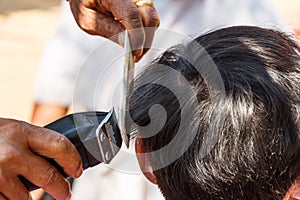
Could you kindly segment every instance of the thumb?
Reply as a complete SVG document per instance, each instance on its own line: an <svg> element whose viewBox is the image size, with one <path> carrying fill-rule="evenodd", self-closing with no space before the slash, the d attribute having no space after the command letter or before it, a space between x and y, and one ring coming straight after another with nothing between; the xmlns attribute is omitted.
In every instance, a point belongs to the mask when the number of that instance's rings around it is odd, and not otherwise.
<svg viewBox="0 0 300 200"><path fill-rule="evenodd" d="M28 125L26 132L26 136L27 142L29 147L33 152L46 157L54 159L56 163L60 165L69 176L74 177L79 177L83 171L81 158L75 146L65 136L60 134L56 132L45 128Z"/></svg>

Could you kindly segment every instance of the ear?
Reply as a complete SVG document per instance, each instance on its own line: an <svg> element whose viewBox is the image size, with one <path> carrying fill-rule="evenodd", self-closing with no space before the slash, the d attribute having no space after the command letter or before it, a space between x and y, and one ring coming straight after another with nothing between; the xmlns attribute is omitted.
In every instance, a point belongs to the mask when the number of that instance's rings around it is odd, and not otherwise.
<svg viewBox="0 0 300 200"><path fill-rule="evenodd" d="M289 190L283 199L284 200L300 200L300 176L299 176L294 183L290 188Z"/></svg>
<svg viewBox="0 0 300 200"><path fill-rule="evenodd" d="M139 163L139 165L145 177L151 182L155 184L157 184L157 180L155 175L153 172L152 166L151 165L145 153L145 150L143 144L143 139L138 137L137 136L135 143L135 152L136 150L137 159Z"/></svg>

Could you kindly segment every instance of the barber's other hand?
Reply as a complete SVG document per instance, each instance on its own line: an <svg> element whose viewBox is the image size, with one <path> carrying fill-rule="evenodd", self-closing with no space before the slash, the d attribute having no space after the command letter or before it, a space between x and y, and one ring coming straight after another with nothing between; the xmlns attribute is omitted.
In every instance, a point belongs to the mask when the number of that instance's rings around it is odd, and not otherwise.
<svg viewBox="0 0 300 200"><path fill-rule="evenodd" d="M80 156L75 147L66 137L55 132L44 128L34 126L27 123L9 119L0 119L0 199L21 199L23 200L30 199L29 193L18 177L20 175L24 177L36 185L41 187L47 192L57 199L69 199L71 194L69 184L65 178L60 174L56 168L49 164L41 155L45 157L52 158L60 165L69 176L76 178L80 176L82 172L82 165Z"/></svg>
<svg viewBox="0 0 300 200"><path fill-rule="evenodd" d="M72 12L77 23L83 30L90 34L103 36L112 40L123 46L123 38L115 36L126 29L130 31L134 29L136 31L130 32L130 35L132 43L132 47L135 51L133 52L136 57L137 62L147 52L151 45L153 40L155 30L159 25L160 22L155 8L145 5L137 8L135 4L139 0L69 0ZM148 27L155 27L150 29L144 29Z"/></svg>

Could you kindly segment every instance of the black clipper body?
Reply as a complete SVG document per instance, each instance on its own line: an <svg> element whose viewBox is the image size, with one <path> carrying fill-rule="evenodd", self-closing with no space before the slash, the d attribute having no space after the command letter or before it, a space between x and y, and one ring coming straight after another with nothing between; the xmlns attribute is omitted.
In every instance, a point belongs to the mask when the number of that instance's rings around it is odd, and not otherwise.
<svg viewBox="0 0 300 200"><path fill-rule="evenodd" d="M76 147L82 159L83 169L88 169L86 168L92 167L101 163L109 163L113 158L119 151L121 147L122 143L122 139L120 131L118 126L115 114L113 109L109 112L86 112L71 114L64 117L44 127L56 131L66 136ZM29 191L30 191L40 188L33 184L21 176L20 178ZM47 158L48 161L53 165L66 177L68 176L59 165L52 159Z"/></svg>

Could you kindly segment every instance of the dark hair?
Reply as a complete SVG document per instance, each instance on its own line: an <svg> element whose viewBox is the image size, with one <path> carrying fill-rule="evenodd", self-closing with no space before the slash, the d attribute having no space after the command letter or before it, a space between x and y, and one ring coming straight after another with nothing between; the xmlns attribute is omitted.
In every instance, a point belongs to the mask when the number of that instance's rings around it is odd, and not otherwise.
<svg viewBox="0 0 300 200"><path fill-rule="evenodd" d="M148 159L152 165L159 187L167 200L196 199L282 199L293 182L299 174L300 165L299 134L300 60L299 56L300 48L293 38L281 32L256 27L244 26L238 26L218 30L201 36L184 45L179 45L166 51L141 74L135 81L136 86L130 98L130 116L139 127L135 127L137 132L143 139L144 148L149 152ZM179 78L169 79L159 69L160 64L178 72L186 79L196 93L196 98L186 95L181 104L176 94L161 82L168 82L180 88L182 84ZM142 127L148 125L152 119L149 115L149 109L156 104L163 106L165 110L166 120L163 127L155 135L149 136ZM206 54L210 56L220 74L224 88L224 96L219 88L208 84L210 78L204 77L199 67L207 71L205 76L213 73L210 69L209 58L203 59ZM186 121L182 116L183 107L188 107L190 118L184 131L178 131L180 124ZM151 154L169 144L176 137L181 138L163 153ZM178 154L178 159L171 160L167 166L162 165L169 159L169 153ZM190 145L184 149L180 141ZM201 45L204 49L195 48L195 43ZM193 131L197 132L191 139L189 134ZM214 143L209 143L213 138L218 138ZM203 149L209 149L203 153ZM189 141L184 141L187 137Z"/></svg>

